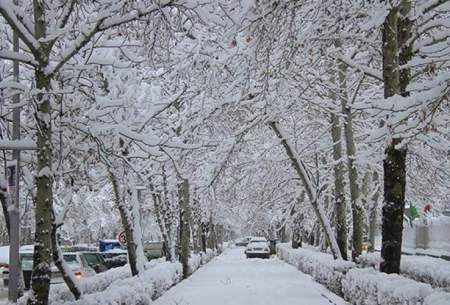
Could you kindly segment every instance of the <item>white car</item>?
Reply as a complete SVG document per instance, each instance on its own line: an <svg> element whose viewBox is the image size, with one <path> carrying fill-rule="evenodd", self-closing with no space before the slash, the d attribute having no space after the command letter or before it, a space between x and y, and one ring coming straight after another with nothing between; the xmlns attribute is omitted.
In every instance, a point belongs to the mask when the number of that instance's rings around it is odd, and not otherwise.
<svg viewBox="0 0 450 305"><path fill-rule="evenodd" d="M63 253L64 260L72 271L74 276L78 278L88 277L96 274L96 271L88 264L92 262L95 263L98 255L100 254L94 253L89 253L83 256L83 253L74 252L72 253ZM27 245L21 247L19 251L21 268L25 285L25 289L29 289L30 287L31 276L33 267L33 261L34 245ZM57 267L52 262L51 269L51 284L57 284L64 283L62 276ZM9 265L6 263L0 263L0 270L3 281L3 285L7 288L9 277Z"/></svg>
<svg viewBox="0 0 450 305"><path fill-rule="evenodd" d="M270 249L267 240L260 238L256 238L258 239L252 239L247 246L245 252L247 258L269 258L270 256Z"/></svg>
<svg viewBox="0 0 450 305"><path fill-rule="evenodd" d="M250 242L266 242L266 243L268 242L266 238L264 237L251 237L249 241Z"/></svg>

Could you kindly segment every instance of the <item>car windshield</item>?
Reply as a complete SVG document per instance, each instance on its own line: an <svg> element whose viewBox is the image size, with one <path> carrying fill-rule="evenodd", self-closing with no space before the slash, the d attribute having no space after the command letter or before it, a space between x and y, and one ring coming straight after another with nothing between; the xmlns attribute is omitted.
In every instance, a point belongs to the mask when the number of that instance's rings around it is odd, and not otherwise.
<svg viewBox="0 0 450 305"><path fill-rule="evenodd" d="M263 237L254 237L256 238L252 238L251 242L266 242L267 240Z"/></svg>
<svg viewBox="0 0 450 305"><path fill-rule="evenodd" d="M258 241L256 242L251 242L249 245L249 247L256 248L262 248L267 247L267 243L266 242Z"/></svg>
<svg viewBox="0 0 450 305"><path fill-rule="evenodd" d="M89 266L92 266L97 265L102 263L101 258L95 253L84 253L83 255L85 259Z"/></svg>

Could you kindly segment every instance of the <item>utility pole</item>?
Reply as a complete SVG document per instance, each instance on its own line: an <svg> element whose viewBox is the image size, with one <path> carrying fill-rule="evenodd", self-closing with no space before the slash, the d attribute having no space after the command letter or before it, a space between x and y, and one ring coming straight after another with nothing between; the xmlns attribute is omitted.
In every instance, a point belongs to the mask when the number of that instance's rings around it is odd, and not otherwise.
<svg viewBox="0 0 450 305"><path fill-rule="evenodd" d="M20 161L20 149L13 149L13 162L8 168L8 184L10 203L8 210L10 219L10 228L9 279L8 296L9 300L15 302L17 301L21 285L19 249L20 245L20 222L19 205ZM13 110L12 140L20 140L20 94L18 93L13 96L13 102L15 106ZM19 63L16 59L13 63L13 73L15 82L19 82ZM13 51L19 53L19 39L15 30L13 33Z"/></svg>

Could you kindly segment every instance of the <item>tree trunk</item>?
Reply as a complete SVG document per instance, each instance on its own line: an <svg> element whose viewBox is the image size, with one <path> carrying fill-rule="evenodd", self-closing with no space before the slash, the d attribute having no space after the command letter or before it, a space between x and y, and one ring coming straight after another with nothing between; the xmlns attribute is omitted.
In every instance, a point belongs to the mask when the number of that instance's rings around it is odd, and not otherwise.
<svg viewBox="0 0 450 305"><path fill-rule="evenodd" d="M133 232L133 228L131 220L131 216L124 203L121 194L118 182L116 176L110 170L109 175L110 179L113 189L114 198L116 207L118 208L123 228L125 232L129 262L132 276L138 275L139 271L137 267L137 256L136 249L137 251L137 246L134 241Z"/></svg>
<svg viewBox="0 0 450 305"><path fill-rule="evenodd" d="M340 119L336 114L332 113L331 118L332 125L331 129L333 144L333 158L335 163L334 168L334 182L335 204L336 214L335 212L337 242L343 259L347 260L347 248L348 250L347 241L347 209L345 197L344 182L344 167L342 157L342 143Z"/></svg>
<svg viewBox="0 0 450 305"><path fill-rule="evenodd" d="M207 247L211 249L216 249L217 247L217 239L215 226L211 215L209 222L209 226L207 243Z"/></svg>
<svg viewBox="0 0 450 305"><path fill-rule="evenodd" d="M53 188L52 165L52 136L50 98L49 93L38 93L36 100L37 113L35 117L38 126L37 131L37 168L36 183L35 232L34 260L31 285L34 296L29 299L28 304L39 305L44 305L48 304L49 289L51 274L52 248L51 239L52 225L53 205L52 186ZM50 79L48 79L43 70L47 66L46 62L36 69L35 73L37 90L44 92L49 92L50 86ZM44 4L35 4L35 11L36 21L40 18L44 19ZM46 36L41 32L45 30L44 20L36 22L36 33L38 38Z"/></svg>
<svg viewBox="0 0 450 305"><path fill-rule="evenodd" d="M58 244L57 235L58 224L53 221L52 228L52 248L53 260L55 264L62 276L67 286L74 296L76 300L79 300L82 294L81 290L77 285L76 279L72 275L72 271L69 266L65 262L63 256Z"/></svg>
<svg viewBox="0 0 450 305"><path fill-rule="evenodd" d="M376 232L378 203L379 197L379 192L380 188L379 183L378 172L375 170L373 173L373 184L375 188L372 197L369 199L371 200L369 218L369 229L368 238L369 242L368 251L370 252L374 252L375 250L375 240Z"/></svg>
<svg viewBox="0 0 450 305"><path fill-rule="evenodd" d="M7 229L8 237L9 239L10 231L10 225L8 209L7 197L6 192L8 191L2 189L1 191L0 189L0 200L4 217L6 229Z"/></svg>
<svg viewBox="0 0 450 305"><path fill-rule="evenodd" d="M206 224L203 221L201 224L201 231L202 229L201 236L201 248L203 252L206 252L207 246L207 238L208 232Z"/></svg>
<svg viewBox="0 0 450 305"><path fill-rule="evenodd" d="M301 208L300 205L304 202L305 196L305 192L302 192L298 200L296 205L292 211L291 210L291 215L295 218L293 219L292 232L292 238L291 240L292 248L296 249L300 247L302 247L302 228L301 228L304 216L301 212Z"/></svg>
<svg viewBox="0 0 450 305"><path fill-rule="evenodd" d="M354 140L352 111L348 104L346 82L346 65L343 63L339 63L339 73L340 93L342 112L344 116L344 130L347 154L348 171L351 203L353 223L352 240L352 259L354 260L362 253L363 229L363 210L361 204L360 193L358 183L358 174L355 162L356 154L356 148Z"/></svg>
<svg viewBox="0 0 450 305"><path fill-rule="evenodd" d="M303 163L299 159L298 161L298 156L293 146L289 143L288 139L284 136L281 130L276 122L269 122L269 125L275 133L280 140L288 156L292 163L293 168L299 176L302 181L304 187L309 199L311 206L312 206L320 225L323 228L326 240L330 247L332 254L335 259L341 259L342 257L337 243L329 221L326 217L326 215L323 207L318 203L317 192L312 183L307 173Z"/></svg>
<svg viewBox="0 0 450 305"><path fill-rule="evenodd" d="M161 194L155 192L155 189L152 183L150 181L149 186L149 187L154 205L157 223L161 232L161 236L162 236L165 247L165 256L167 261L172 261L172 258L170 248L170 239L167 232L167 228L165 222L165 218L164 220L162 214L161 210L162 202Z"/></svg>
<svg viewBox="0 0 450 305"><path fill-rule="evenodd" d="M190 239L191 235L190 228L190 196L189 183L188 179L183 178L178 188L179 190L180 214L181 212L180 223L181 232L180 237L180 243L181 247L180 252L180 261L182 265L183 274L183 278L188 278L190 270L189 269L190 245Z"/></svg>
<svg viewBox="0 0 450 305"><path fill-rule="evenodd" d="M402 139L393 137L385 150L385 158L383 163L384 173L384 198L382 228L382 245L381 254L383 261L381 265L381 271L388 273L399 273L400 265L402 242L403 221L405 198L406 176L406 158L407 152L406 147L396 147L401 143ZM383 27L383 69L384 91L385 98L400 94L404 96L408 95L406 88L409 82L409 70L405 68L400 75L400 66L408 62L411 58L411 46L408 45L411 32L412 23L408 16L411 6L410 0L402 0L399 6L393 6L390 10L385 20ZM400 54L398 59L396 54Z"/></svg>

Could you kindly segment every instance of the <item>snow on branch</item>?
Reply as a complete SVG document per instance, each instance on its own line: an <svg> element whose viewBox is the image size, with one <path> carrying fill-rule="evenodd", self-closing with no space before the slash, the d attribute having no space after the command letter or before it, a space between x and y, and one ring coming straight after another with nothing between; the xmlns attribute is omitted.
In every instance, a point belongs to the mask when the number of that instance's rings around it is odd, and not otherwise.
<svg viewBox="0 0 450 305"><path fill-rule="evenodd" d="M368 76L369 76L376 79L380 81L383 81L383 77L381 72L375 69L365 66L363 66L353 61L353 60L342 55L337 55L337 59L342 62L348 66L361 72Z"/></svg>
<svg viewBox="0 0 450 305"><path fill-rule="evenodd" d="M157 5L153 5L149 7L136 7L131 11L123 15L117 15L117 11L113 5L112 9L101 14L98 19L81 31L79 36L63 53L61 61L51 68L46 71L47 75L53 75L58 72L61 67L66 63L85 46L91 41L92 37L98 33L117 26L136 20L159 10L163 7L176 3L172 0L161 0Z"/></svg>
<svg viewBox="0 0 450 305"><path fill-rule="evenodd" d="M36 66L38 63L31 57L21 53L12 51L4 50L0 50L0 58L8 60L18 61L29 65Z"/></svg>
<svg viewBox="0 0 450 305"><path fill-rule="evenodd" d="M24 150L32 150L36 149L36 143L31 140L27 140L23 139L25 140L14 140L10 141L6 140L0 140L0 150L11 150L15 149Z"/></svg>
<svg viewBox="0 0 450 305"><path fill-rule="evenodd" d="M33 25L31 21L26 17L25 13L18 8L11 0L2 0L0 3L0 15L2 15L24 43L28 46L33 54L37 54L40 47L40 43L36 40L34 36Z"/></svg>

